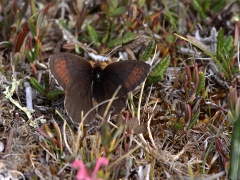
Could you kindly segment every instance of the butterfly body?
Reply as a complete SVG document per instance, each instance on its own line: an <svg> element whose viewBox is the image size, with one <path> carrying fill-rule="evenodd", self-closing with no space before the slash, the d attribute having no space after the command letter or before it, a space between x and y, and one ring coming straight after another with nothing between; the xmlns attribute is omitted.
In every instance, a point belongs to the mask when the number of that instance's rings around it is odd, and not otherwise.
<svg viewBox="0 0 240 180"><path fill-rule="evenodd" d="M145 80L150 69L150 65L143 62L135 61L127 60L129 61L122 61L116 62L108 65L103 69L98 62L92 67L90 63L84 58L67 53L61 53L63 54L54 55L50 56L49 61L49 68L51 73L56 80L59 85L63 88L66 93L64 105L67 112L69 116L73 122L77 123L81 122L81 112L83 111L85 115L93 106L92 101L92 96L98 103L105 100L110 99L118 87L121 86L120 91L119 89L117 96L119 98L113 101L112 105L115 109L115 113L119 113L126 105L127 94L141 84ZM89 114L84 122L89 124L94 118L95 114L93 112ZM103 115L107 105L106 103L98 108L98 114Z"/></svg>
<svg viewBox="0 0 240 180"><path fill-rule="evenodd" d="M105 91L103 85L104 78L104 74L102 68L97 64L94 68L92 78L93 76L92 81L93 79L92 88L92 94L95 100L95 101L99 102L103 101L103 99L102 94L106 94L103 92Z"/></svg>

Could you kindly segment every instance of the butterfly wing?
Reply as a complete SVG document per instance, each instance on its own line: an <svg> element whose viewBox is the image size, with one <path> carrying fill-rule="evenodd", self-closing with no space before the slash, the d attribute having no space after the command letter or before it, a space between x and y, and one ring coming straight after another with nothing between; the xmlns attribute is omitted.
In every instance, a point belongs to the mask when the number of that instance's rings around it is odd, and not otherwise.
<svg viewBox="0 0 240 180"><path fill-rule="evenodd" d="M70 117L73 122L78 123L81 121L81 112L87 113L88 110L92 108L91 89L91 82L92 84L91 77L92 67L90 63L86 60L84 58L67 53L61 53L63 54L54 55L50 56L49 61L49 68L51 73L56 80L59 85L64 89L65 93L65 98L64 105L69 117ZM94 113L91 113L84 122L88 123L94 118Z"/></svg>
<svg viewBox="0 0 240 180"><path fill-rule="evenodd" d="M127 94L141 84L146 78L150 69L150 65L143 62L137 61L127 60L129 61L121 61L108 65L104 70L104 76L102 84L103 82L104 91L102 99L105 100L110 99L118 87L121 85L121 87L119 91L118 92L117 96L120 99L114 100L112 105L115 109L115 113L119 113L126 106ZM107 104L99 107L99 114L103 114L106 108Z"/></svg>

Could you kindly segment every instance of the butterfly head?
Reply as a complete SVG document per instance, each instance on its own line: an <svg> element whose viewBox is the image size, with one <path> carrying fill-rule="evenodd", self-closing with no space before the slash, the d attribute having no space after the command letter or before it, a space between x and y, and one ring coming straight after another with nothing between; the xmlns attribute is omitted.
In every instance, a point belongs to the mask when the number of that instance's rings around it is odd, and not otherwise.
<svg viewBox="0 0 240 180"><path fill-rule="evenodd" d="M104 74L103 76L103 68L102 70L101 66L96 65L95 67L94 65L93 72L93 82L100 82L103 78Z"/></svg>

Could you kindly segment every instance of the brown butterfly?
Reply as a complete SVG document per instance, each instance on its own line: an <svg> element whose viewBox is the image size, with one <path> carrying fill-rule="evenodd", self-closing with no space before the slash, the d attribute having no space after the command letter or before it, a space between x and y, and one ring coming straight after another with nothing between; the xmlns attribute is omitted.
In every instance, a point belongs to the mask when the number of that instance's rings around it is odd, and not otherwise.
<svg viewBox="0 0 240 180"><path fill-rule="evenodd" d="M113 101L112 105L115 109L114 113L116 114L126 107L127 94L141 84L146 78L150 69L150 65L143 62L131 60L115 62L108 65L103 69L98 62L92 67L89 61L88 61L82 57L66 53L61 54L55 55L50 56L49 61L49 68L51 73L56 80L59 85L64 89L65 93L65 98L64 105L68 115L74 123L81 123L81 115L82 111L86 113L93 107L92 96L98 103L106 100L111 99L113 95L117 88L121 85L121 87L117 94L118 99ZM89 123L93 120L95 115L93 110L87 117L84 123ZM107 104L106 103L98 108L98 113L102 116L106 108Z"/></svg>

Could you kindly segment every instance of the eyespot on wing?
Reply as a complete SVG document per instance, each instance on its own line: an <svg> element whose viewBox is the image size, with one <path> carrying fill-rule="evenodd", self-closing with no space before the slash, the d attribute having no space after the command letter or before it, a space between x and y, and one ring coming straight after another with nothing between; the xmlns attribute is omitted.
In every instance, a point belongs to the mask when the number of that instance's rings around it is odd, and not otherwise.
<svg viewBox="0 0 240 180"><path fill-rule="evenodd" d="M104 69L105 75L108 79L104 81L110 81L114 83L114 87L112 87L112 92L114 92L117 88L120 85L125 88L122 88L119 93L123 96L127 94L129 92L133 90L145 80L150 69L150 65L143 62L137 61L129 60L127 61L120 61L109 65ZM109 90L110 87L105 88Z"/></svg>
<svg viewBox="0 0 240 180"><path fill-rule="evenodd" d="M69 70L67 68L67 64L65 59L59 59L61 60L56 60L54 63L54 69L55 69L57 74L61 80L64 84L68 84L69 82Z"/></svg>
<svg viewBox="0 0 240 180"><path fill-rule="evenodd" d="M128 80L125 83L125 87L128 88L131 86L136 86L140 84L139 82L142 82L146 77L146 76L142 70L142 69L135 66L132 71L133 72L129 74L126 80Z"/></svg>
<svg viewBox="0 0 240 180"><path fill-rule="evenodd" d="M90 78L91 74L92 67L90 63L82 57L67 53L61 53L63 54L58 54L50 56L49 59L49 69L51 73L59 85L60 86L66 91L64 92L72 93L76 91L80 91L83 86L84 88L84 84L86 84L86 79Z"/></svg>

